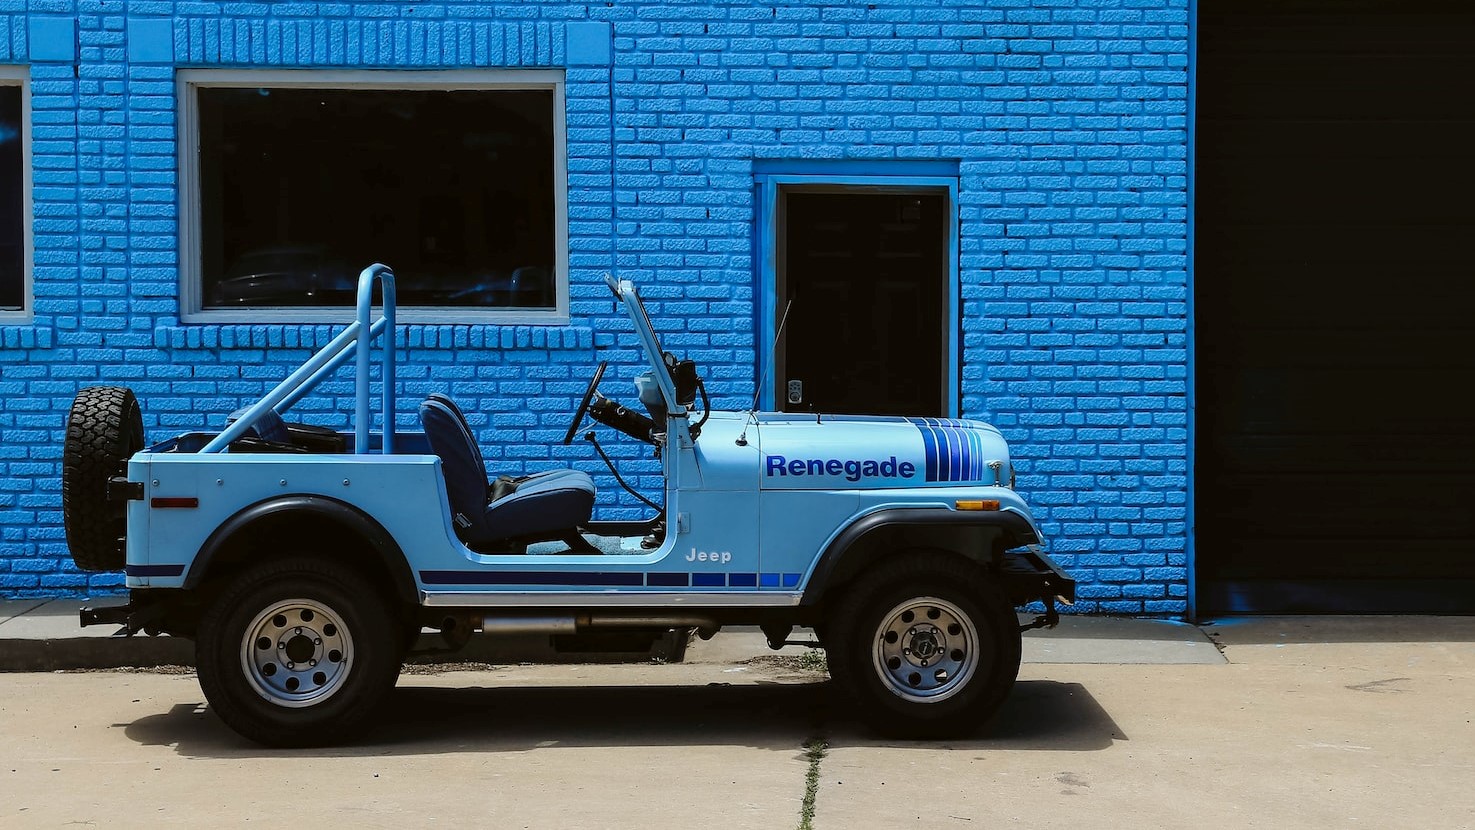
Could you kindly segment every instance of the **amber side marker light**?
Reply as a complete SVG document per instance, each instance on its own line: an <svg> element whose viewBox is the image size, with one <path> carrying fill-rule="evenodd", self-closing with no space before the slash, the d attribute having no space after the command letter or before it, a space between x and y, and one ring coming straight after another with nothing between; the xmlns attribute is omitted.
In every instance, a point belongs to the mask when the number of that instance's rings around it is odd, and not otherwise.
<svg viewBox="0 0 1475 830"><path fill-rule="evenodd" d="M190 497L156 497L151 499L150 504L152 508L197 508L199 504L198 498Z"/></svg>
<svg viewBox="0 0 1475 830"><path fill-rule="evenodd" d="M997 500L957 500L955 503L955 508L960 511L996 511L1000 509L1000 502Z"/></svg>

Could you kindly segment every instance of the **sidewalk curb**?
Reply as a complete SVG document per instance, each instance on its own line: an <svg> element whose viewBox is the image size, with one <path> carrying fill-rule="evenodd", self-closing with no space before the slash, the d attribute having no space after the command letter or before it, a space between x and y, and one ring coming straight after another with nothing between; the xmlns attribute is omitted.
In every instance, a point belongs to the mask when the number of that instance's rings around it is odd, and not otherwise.
<svg viewBox="0 0 1475 830"><path fill-rule="evenodd" d="M121 668L147 668L169 665L194 665L194 642L182 638L137 636L133 638L87 637L44 639L0 639L0 672L29 672Z"/></svg>

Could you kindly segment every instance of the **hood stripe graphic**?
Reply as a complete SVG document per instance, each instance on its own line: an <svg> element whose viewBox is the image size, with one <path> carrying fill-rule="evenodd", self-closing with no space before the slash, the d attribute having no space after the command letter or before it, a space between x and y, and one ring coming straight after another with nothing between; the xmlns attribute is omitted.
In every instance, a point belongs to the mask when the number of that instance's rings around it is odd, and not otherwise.
<svg viewBox="0 0 1475 830"><path fill-rule="evenodd" d="M907 418L922 434L926 458L925 469L926 480L930 482L959 482L978 481L983 479L985 461L981 438L961 422L951 419L923 418Z"/></svg>

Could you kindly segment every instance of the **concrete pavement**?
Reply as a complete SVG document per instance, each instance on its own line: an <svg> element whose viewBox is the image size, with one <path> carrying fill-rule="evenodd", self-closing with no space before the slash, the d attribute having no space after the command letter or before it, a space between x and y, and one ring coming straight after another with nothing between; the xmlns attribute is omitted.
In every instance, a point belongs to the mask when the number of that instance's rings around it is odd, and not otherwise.
<svg viewBox="0 0 1475 830"><path fill-rule="evenodd" d="M815 660L794 648L771 654L756 632L736 630L693 645L682 664L504 666L475 672L419 666L408 671L377 729L360 745L311 751L270 751L243 742L212 716L188 670L0 674L0 826L41 827L78 823L125 827L163 824L241 826L266 821L374 827L457 825L578 828L799 827L808 803L814 828L1176 826L1307 828L1475 827L1475 726L1475 620L1424 618L1297 618L1226 621L1201 628L1145 621L1068 618L1055 632L1030 632L1020 681L988 734L939 744L878 740L837 708Z"/></svg>
<svg viewBox="0 0 1475 830"><path fill-rule="evenodd" d="M1074 828L1094 823L1128 827L1333 828L1475 827L1475 726L1475 620L1418 618L1272 618L1230 621L1204 628L1223 650L1223 664L1095 665L1027 664L989 739L940 747L899 747L847 735L834 741L823 764L815 828L904 826ZM879 796L900 789L906 797Z"/></svg>

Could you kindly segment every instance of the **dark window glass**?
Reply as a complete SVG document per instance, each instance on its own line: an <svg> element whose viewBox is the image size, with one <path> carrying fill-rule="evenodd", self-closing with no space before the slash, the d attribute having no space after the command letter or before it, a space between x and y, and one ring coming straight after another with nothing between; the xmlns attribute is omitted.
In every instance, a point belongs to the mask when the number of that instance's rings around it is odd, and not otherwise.
<svg viewBox="0 0 1475 830"><path fill-rule="evenodd" d="M554 177L553 95L551 89L426 91L271 88L198 88L203 304L205 308L345 305L351 303L358 272L372 262L385 262L396 271L399 304L465 308L554 308Z"/></svg>
<svg viewBox="0 0 1475 830"><path fill-rule="evenodd" d="M23 308L25 304L24 201L22 138L22 87L13 85L0 85L0 309L15 310Z"/></svg>

